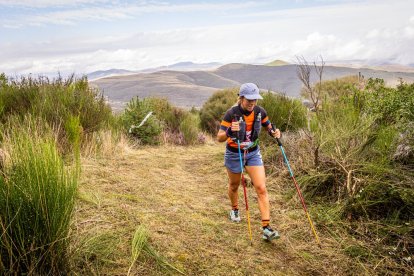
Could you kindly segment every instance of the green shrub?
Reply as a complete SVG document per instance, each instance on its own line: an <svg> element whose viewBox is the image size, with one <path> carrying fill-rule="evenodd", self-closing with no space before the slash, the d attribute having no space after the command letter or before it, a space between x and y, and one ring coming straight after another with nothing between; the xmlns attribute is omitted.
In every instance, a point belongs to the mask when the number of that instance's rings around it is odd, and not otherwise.
<svg viewBox="0 0 414 276"><path fill-rule="evenodd" d="M174 132L178 130L181 122L184 118L186 116L187 112L182 109L173 106L169 103L167 99L159 98L146 98L145 100L147 101L150 108L154 113L154 114L162 123L165 130Z"/></svg>
<svg viewBox="0 0 414 276"><path fill-rule="evenodd" d="M3 149L9 154L9 160L0 173L0 227L2 233L0 237L0 274L60 274L68 272L68 254L69 234L71 219L73 214L77 189L78 173L77 166L71 169L64 165L63 159L59 154L55 143L54 136L50 130L48 134L37 133L35 125L28 129L17 126L11 127L4 136Z"/></svg>
<svg viewBox="0 0 414 276"><path fill-rule="evenodd" d="M414 84L407 84L402 82L395 88L385 87L385 82L381 79L369 79L364 92L368 96L364 108L364 112L370 114L376 115L381 124L397 124L401 127L403 127L408 123L414 121Z"/></svg>
<svg viewBox="0 0 414 276"><path fill-rule="evenodd" d="M346 205L345 213L351 213L355 219L362 217L373 219L386 219L392 223L394 223L399 220L411 220L414 216L414 191L413 187L406 188L391 181L384 179L384 176L399 178L394 172L389 171L388 173L383 174L382 179L368 179L363 187L356 196L349 200Z"/></svg>
<svg viewBox="0 0 414 276"><path fill-rule="evenodd" d="M199 142L199 132L200 128L199 126L200 122L200 118L197 114L187 113L187 114L184 119L180 124L180 131L182 132L185 144L190 145L191 145L195 144Z"/></svg>
<svg viewBox="0 0 414 276"><path fill-rule="evenodd" d="M354 217L363 217L379 219L391 216L397 219L411 219L414 214L414 206L410 197L413 193L413 175L408 173L409 169L394 161L396 151L399 145L398 139L401 127L411 120L411 110L403 109L412 104L407 96L412 94L412 87L403 84L397 89L385 87L382 80L370 80L365 90L357 91L348 95L342 95L338 98L326 98L322 105L322 110L315 115L311 121L312 141L318 153L318 162L316 168L307 170L308 174L297 178L308 195L325 197L325 199L344 202L344 215L349 213ZM407 106L401 103L408 102ZM357 101L355 95L359 95Z"/></svg>
<svg viewBox="0 0 414 276"><path fill-rule="evenodd" d="M306 109L299 100L289 98L283 95L279 95L271 92L262 93L263 100L258 101L258 105L262 106L266 110L271 122L283 131L290 130L297 130L305 126L306 126ZM219 128L222 119L226 111L237 102L237 97L238 89L233 89L229 90L222 90L213 94L203 106L200 112L201 128L210 134L215 135Z"/></svg>
<svg viewBox="0 0 414 276"><path fill-rule="evenodd" d="M194 144L199 140L198 138L200 131L199 115L173 106L165 99L159 98L146 98L142 100L135 98L129 102L125 111L121 118L124 130L128 130L130 135L136 138L141 142L145 144L159 144L161 140L161 133L164 142L181 145L188 144ZM148 119L141 127L137 127L151 111L151 115Z"/></svg>
<svg viewBox="0 0 414 276"><path fill-rule="evenodd" d="M154 115L148 115L153 113L151 104L151 100L145 99L141 100L137 97L131 100L128 104L124 112L121 117L122 123L123 121L124 130L144 144L150 144L154 145L160 143L160 135L162 131L162 126L160 120ZM145 116L149 116L143 124L139 126L143 121L147 117Z"/></svg>
<svg viewBox="0 0 414 276"><path fill-rule="evenodd" d="M307 113L306 108L301 102L302 101L296 99L290 98L284 95L277 94L270 92L266 92L268 93L263 93L263 100L260 100L258 104L262 106L266 111L271 122L282 131L286 131L288 130L295 131L300 129L306 126L307 119L306 118Z"/></svg>
<svg viewBox="0 0 414 276"><path fill-rule="evenodd" d="M66 119L65 126L65 131L69 142L69 146L74 154L75 158L79 161L80 155L80 141L82 133L82 129L79 116L70 116Z"/></svg>
<svg viewBox="0 0 414 276"><path fill-rule="evenodd" d="M218 91L211 96L204 104L200 111L200 118L201 128L209 134L216 135L220 125L222 119L226 111L237 102L238 89L234 88L235 89L227 89Z"/></svg>
<svg viewBox="0 0 414 276"><path fill-rule="evenodd" d="M73 75L65 80L60 77L56 79L50 80L44 77L40 77L36 79L31 77L22 77L18 79L8 79L3 73L0 77L0 122L7 123L9 116L18 116L22 118L29 114L35 117L40 118L48 123L48 125L53 126L58 133L58 142L61 150L65 150L65 144L68 139L65 129L68 120L73 117L78 117L82 131L81 135L97 131L107 126L113 119L111 109L102 96L98 91L89 87L86 77L76 79Z"/></svg>
<svg viewBox="0 0 414 276"><path fill-rule="evenodd" d="M359 84L360 86L360 82L357 76L347 76L337 79L324 81L320 84L316 84L316 86L321 86L321 99L323 100L327 98L333 100L337 100L354 94L358 89Z"/></svg>

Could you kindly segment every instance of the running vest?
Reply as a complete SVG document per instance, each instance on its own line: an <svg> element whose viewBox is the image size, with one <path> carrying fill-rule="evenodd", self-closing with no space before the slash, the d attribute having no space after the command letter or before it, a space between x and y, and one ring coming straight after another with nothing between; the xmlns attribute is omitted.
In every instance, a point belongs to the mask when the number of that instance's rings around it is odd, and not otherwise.
<svg viewBox="0 0 414 276"><path fill-rule="evenodd" d="M254 143L258 140L259 136L262 126L262 122L261 111L260 107L256 105L253 110L252 113L254 114L253 121L253 125L250 131L251 131L250 135L247 134L249 134L247 130L247 122L245 121L245 116L247 117L246 119L251 119L249 118L252 114L248 115L243 115L239 105L238 105L231 108L231 111L233 115L234 120L238 121L240 126L240 130L238 131L238 135L239 134L237 138L242 142L249 140Z"/></svg>

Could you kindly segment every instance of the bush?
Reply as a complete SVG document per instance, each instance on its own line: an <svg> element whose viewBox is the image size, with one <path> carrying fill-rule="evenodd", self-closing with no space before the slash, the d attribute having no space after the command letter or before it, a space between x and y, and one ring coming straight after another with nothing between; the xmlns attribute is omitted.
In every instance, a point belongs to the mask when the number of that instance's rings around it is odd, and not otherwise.
<svg viewBox="0 0 414 276"><path fill-rule="evenodd" d="M64 165L63 159L58 152L51 129L48 133L40 133L35 130L45 128L34 125L27 129L19 126L10 128L4 136L3 147L10 157L7 163L2 169L0 175L0 225L2 233L0 237L0 274L60 274L68 272L68 255L69 233L72 215L74 210L79 172L79 165L71 169Z"/></svg>
<svg viewBox="0 0 414 276"><path fill-rule="evenodd" d="M127 132L133 137L137 138L141 143L155 145L160 143L160 135L162 131L162 126L160 120L154 115L152 115L153 109L152 111L151 100L147 99L140 100L137 96L131 100L128 104L124 112L121 117L124 129ZM140 126L141 122L143 124Z"/></svg>
<svg viewBox="0 0 414 276"><path fill-rule="evenodd" d="M363 84L358 78L358 76L348 76L337 79L324 81L320 84L316 84L316 86L321 86L321 94L320 96L322 100L327 98L333 100L337 100L351 95L358 90L359 86Z"/></svg>
<svg viewBox="0 0 414 276"><path fill-rule="evenodd" d="M65 127L72 118L78 118L80 126L82 130L81 135L94 132L108 126L113 119L111 109L101 94L96 90L89 87L86 77L76 79L73 75L65 80L60 77L52 80L42 77L35 79L31 77L22 77L19 79L8 79L3 73L0 77L0 123L6 123L10 116L17 116L23 119L27 114L31 115L35 118L40 118L45 121L48 125L53 126L58 133L58 143L61 150L66 148L65 145L69 138Z"/></svg>
<svg viewBox="0 0 414 276"><path fill-rule="evenodd" d="M218 91L211 96L204 104L200 111L200 118L201 128L209 134L216 135L219 129L221 121L226 111L237 102L238 89L234 88L235 89L227 89Z"/></svg>
<svg viewBox="0 0 414 276"><path fill-rule="evenodd" d="M322 106L322 110L312 119L312 141L318 150L318 161L315 169L309 169L308 174L299 178L299 182L304 185L308 195L317 195L330 200L341 201L345 204L344 212L351 214L353 217L384 218L392 214L396 219L412 219L414 212L414 206L408 195L413 194L413 175L408 173L409 168L392 160L398 146L399 129L408 121L412 120L411 110L405 109L406 105L411 107L411 100L406 96L412 93L411 87L407 85L401 85L396 89L385 87L382 80L369 80L366 89L361 91L355 91L349 95L343 95L339 98L332 99L326 98ZM359 95L357 101L355 95Z"/></svg>
<svg viewBox="0 0 414 276"><path fill-rule="evenodd" d="M385 87L385 82L381 79L369 79L368 83L365 89L366 98L366 103L364 107L364 112L370 114L376 115L380 123L385 125L396 124L403 129L407 123L414 121L414 84L407 84L402 82L395 88Z"/></svg>
<svg viewBox="0 0 414 276"><path fill-rule="evenodd" d="M173 106L165 99L159 98L146 98L142 100L135 98L129 102L125 111L121 118L124 130L128 130L130 135L136 138L141 142L145 144L159 144L161 141L161 133L164 142L181 145L188 144L194 144L199 141L200 131L199 114L193 110L193 113ZM153 113L141 127L137 127L151 111Z"/></svg>
<svg viewBox="0 0 414 276"><path fill-rule="evenodd" d="M266 111L271 121L279 128L283 131L290 130L297 130L305 126L306 126L306 109L299 100L289 98L283 95L279 95L271 92L263 93L263 100L258 101L258 105L262 106ZM236 89L232 89L230 90L221 90L212 95L204 105L200 111L201 126L203 130L213 135L215 135L219 129L222 118L227 110L236 103L238 90Z"/></svg>
<svg viewBox="0 0 414 276"><path fill-rule="evenodd" d="M300 129L306 126L307 119L306 118L307 112L306 107L302 104L300 100L290 98L284 95L281 95L270 92L262 94L263 98L259 103L266 111L268 116L272 123L282 131L286 131L288 130L295 131Z"/></svg>
<svg viewBox="0 0 414 276"><path fill-rule="evenodd" d="M176 132L179 129L181 121L184 119L188 112L187 112L182 109L173 106L169 103L167 99L159 98L148 98L144 99L148 102L148 105L160 122L162 122L164 130L172 132Z"/></svg>
<svg viewBox="0 0 414 276"><path fill-rule="evenodd" d="M185 144L189 145L193 145L199 142L199 134L200 126L199 128L200 121L200 117L196 114L188 113L180 124L180 131L182 132Z"/></svg>

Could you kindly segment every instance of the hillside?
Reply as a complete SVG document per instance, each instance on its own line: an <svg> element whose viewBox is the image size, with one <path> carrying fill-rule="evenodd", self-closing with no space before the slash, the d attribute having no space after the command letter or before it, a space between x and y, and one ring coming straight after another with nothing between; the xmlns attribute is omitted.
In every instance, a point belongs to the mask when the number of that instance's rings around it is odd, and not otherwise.
<svg viewBox="0 0 414 276"><path fill-rule="evenodd" d="M145 73L123 76L114 76L93 81L90 83L99 88L109 100L114 109L122 109L126 103L135 96L142 98L151 96L167 98L171 103L177 106L186 108L197 107L201 107L206 100L216 91L223 88L236 87L245 82L255 82L261 89L281 92L293 97L299 97L302 84L300 82L297 76L297 69L296 65L283 65L277 66L255 65L234 63L222 66L215 70L183 71L162 71L151 73ZM391 85L397 84L400 78L409 82L414 82L414 73L404 72L393 72L362 68L355 68L332 66L326 66L323 75L323 80L330 80L349 75L358 75L359 71L366 78L381 78ZM316 81L314 74L311 78Z"/></svg>
<svg viewBox="0 0 414 276"><path fill-rule="evenodd" d="M83 160L83 177L80 186L80 202L76 216L76 229L85 236L97 234L111 236L110 246L106 262L95 268L91 267L95 274L116 275L125 275L130 263L130 243L134 230L141 223L150 231L151 243L168 261L187 275L341 275L348 274L375 273L375 268L354 261L344 253L344 240L336 240L328 233L317 227L323 247L319 249L314 240L304 213L296 197L286 197L286 193L294 189L288 178L288 174L286 169L281 173L268 176L268 186L273 224L281 232L281 239L272 243L262 242L260 234L260 219L254 190L249 186L248 190L253 234L253 247L249 243L241 188L239 192L242 216L242 222L238 224L230 223L227 217L229 206L227 195L227 178L223 164L224 144L209 143L205 145L193 147L164 146L158 147L146 147L136 150L128 148L119 149L103 159L94 160L90 159ZM154 271L154 264L141 258L138 265L134 266L131 275L166 275L164 270ZM311 215L315 213L310 205Z"/></svg>

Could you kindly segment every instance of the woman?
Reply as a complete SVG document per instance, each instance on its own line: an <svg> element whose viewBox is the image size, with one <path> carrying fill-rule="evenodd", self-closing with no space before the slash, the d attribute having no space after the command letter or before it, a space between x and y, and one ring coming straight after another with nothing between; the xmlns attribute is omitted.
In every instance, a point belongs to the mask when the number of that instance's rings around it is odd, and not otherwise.
<svg viewBox="0 0 414 276"><path fill-rule="evenodd" d="M238 148L238 142L240 145L243 160L243 164L252 181L258 197L258 203L262 221L263 235L263 239L269 240L276 239L280 237L278 232L270 227L270 213L269 200L265 182L266 180L264 167L258 143L259 132L262 126L266 128L270 135L275 138L280 138L280 133L279 129L273 130L270 122L264 109L257 105L257 100L262 98L259 93L258 87L252 83L246 83L240 86L238 103L227 111L222 121L217 136L219 142L227 141L225 156L225 165L227 169L229 180L228 194L231 202L232 208L230 212L230 220L234 222L240 222L240 218L238 208L238 190L241 179L241 169L240 158Z"/></svg>

